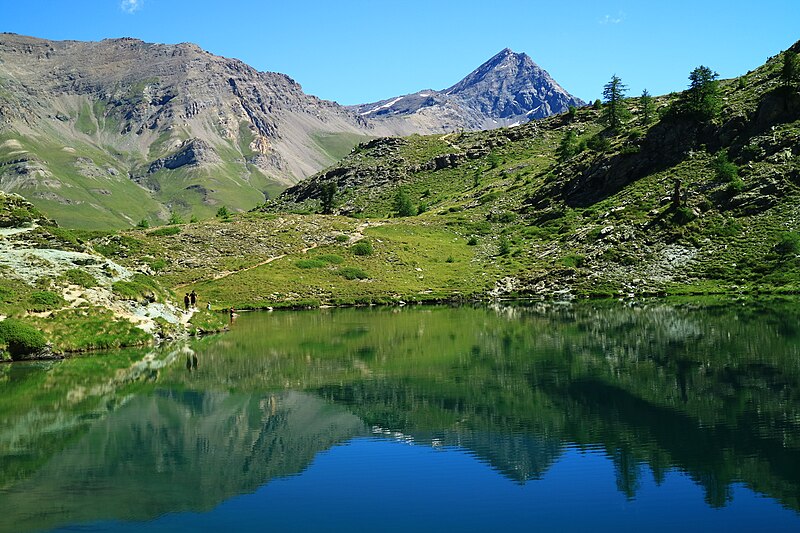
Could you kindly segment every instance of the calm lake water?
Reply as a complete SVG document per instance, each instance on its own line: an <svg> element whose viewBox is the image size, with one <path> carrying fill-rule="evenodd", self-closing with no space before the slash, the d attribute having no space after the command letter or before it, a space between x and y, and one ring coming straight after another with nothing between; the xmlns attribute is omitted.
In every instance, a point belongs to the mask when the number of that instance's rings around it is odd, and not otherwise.
<svg viewBox="0 0 800 533"><path fill-rule="evenodd" d="M151 350L127 350L57 362L0 365L0 531L530 531L800 531L800 302L600 304L353 309L243 314L229 333Z"/></svg>

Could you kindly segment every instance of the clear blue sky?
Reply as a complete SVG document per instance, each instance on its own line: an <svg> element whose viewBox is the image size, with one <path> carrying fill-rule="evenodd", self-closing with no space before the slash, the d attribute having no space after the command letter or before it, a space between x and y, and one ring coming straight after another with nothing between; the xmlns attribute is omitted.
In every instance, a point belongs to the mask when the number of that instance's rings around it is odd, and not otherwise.
<svg viewBox="0 0 800 533"><path fill-rule="evenodd" d="M569 2L508 0L411 0L396 2L348 0L331 1L251 0L0 0L0 30L53 39L95 40L126 36L159 43L194 42L214 54L238 58L258 69L286 73L300 83L307 93L344 104L366 103L427 88L442 89L452 85L504 47L528 54L566 89L586 101L600 97L603 85L615 72L628 86L631 97L646 89L656 95L686 88L689 71L703 63L725 78L743 74L800 39L800 0L761 0L753 3L740 0L607 1L575 0Z"/></svg>

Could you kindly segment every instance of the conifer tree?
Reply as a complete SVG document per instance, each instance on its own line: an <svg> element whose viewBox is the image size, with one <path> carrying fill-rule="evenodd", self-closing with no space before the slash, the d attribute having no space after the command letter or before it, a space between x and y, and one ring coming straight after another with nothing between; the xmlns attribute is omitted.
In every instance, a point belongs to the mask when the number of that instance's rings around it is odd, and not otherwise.
<svg viewBox="0 0 800 533"><path fill-rule="evenodd" d="M394 206L395 214L399 217L413 216L417 214L412 202L408 194L404 188L400 187L397 191L394 200Z"/></svg>
<svg viewBox="0 0 800 533"><path fill-rule="evenodd" d="M647 126L652 122L655 109L653 98L647 90L648 89L644 89L640 98L641 110L641 126Z"/></svg>
<svg viewBox="0 0 800 533"><path fill-rule="evenodd" d="M621 121L625 113L625 109L623 100L625 92L627 91L627 86L623 84L618 76L613 75L610 81L604 86L603 95L606 106L604 108L604 117L612 129L616 129L621 125Z"/></svg>
<svg viewBox="0 0 800 533"><path fill-rule="evenodd" d="M722 103L721 95L719 85L717 79L719 75L706 66L701 65L695 68L689 75L690 85L688 90L684 95L683 109L684 113L693 116L702 121L710 120L717 116L721 109Z"/></svg>
<svg viewBox="0 0 800 533"><path fill-rule="evenodd" d="M787 50L783 55L783 66L781 76L784 86L791 87L796 83L800 81L800 57L797 53L790 50Z"/></svg>
<svg viewBox="0 0 800 533"><path fill-rule="evenodd" d="M337 192L337 187L335 182L330 181L321 185L321 210L322 214L332 214L335 204L335 196Z"/></svg>
<svg viewBox="0 0 800 533"><path fill-rule="evenodd" d="M570 129L565 133L560 142L557 152L558 158L560 162L565 161L575 155L578 151L578 143L577 136L574 130Z"/></svg>

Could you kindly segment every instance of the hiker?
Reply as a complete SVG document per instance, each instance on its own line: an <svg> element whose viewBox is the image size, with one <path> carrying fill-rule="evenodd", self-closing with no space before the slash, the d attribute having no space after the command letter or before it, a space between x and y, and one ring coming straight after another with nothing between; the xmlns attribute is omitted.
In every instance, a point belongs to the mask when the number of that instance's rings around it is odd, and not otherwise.
<svg viewBox="0 0 800 533"><path fill-rule="evenodd" d="M194 308L196 307L197 298L197 294L194 289L193 289L190 294L190 299L191 307Z"/></svg>
<svg viewBox="0 0 800 533"><path fill-rule="evenodd" d="M189 293L186 293L184 297L184 301L185 311L187 311L189 310L190 300Z"/></svg>
<svg viewBox="0 0 800 533"><path fill-rule="evenodd" d="M211 305L210 300L208 303L207 301L206 309L207 311L211 311Z"/></svg>

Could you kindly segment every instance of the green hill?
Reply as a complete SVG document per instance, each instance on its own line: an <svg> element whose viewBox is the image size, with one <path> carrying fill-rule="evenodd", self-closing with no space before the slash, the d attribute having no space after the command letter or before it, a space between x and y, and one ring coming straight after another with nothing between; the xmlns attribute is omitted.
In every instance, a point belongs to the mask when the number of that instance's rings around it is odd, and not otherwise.
<svg viewBox="0 0 800 533"><path fill-rule="evenodd" d="M800 236L797 213L800 197L800 85L784 68L789 53L780 54L741 78L716 81L711 75L704 86L654 98L650 108L640 97L623 100L627 111L614 129L608 124L609 105L600 103L520 126L489 131L376 139L362 143L336 165L304 181L251 212L232 216L222 210L215 220L114 234L86 235L88 244L108 259L177 292L195 289L214 309L413 302L506 297L624 297L683 294L797 293L800 288Z"/></svg>

